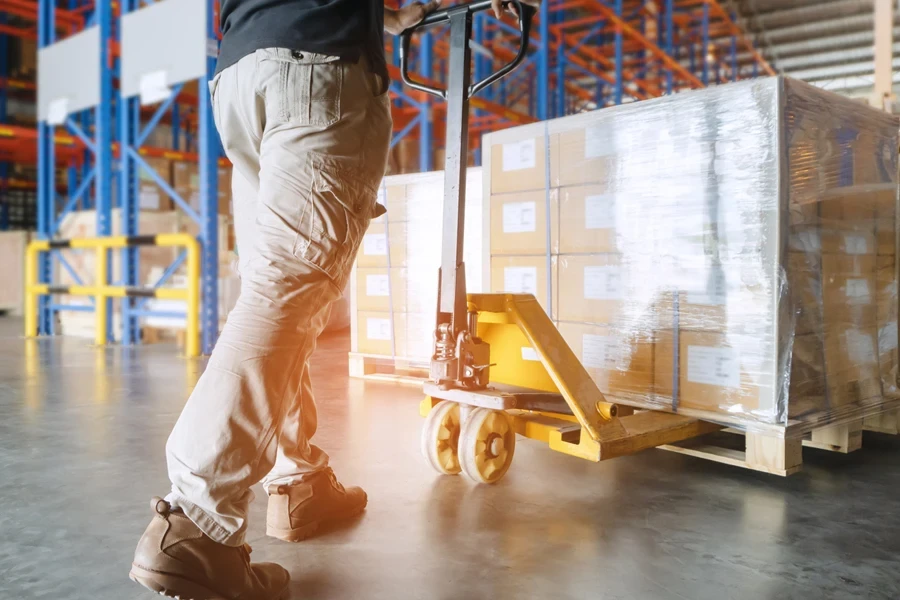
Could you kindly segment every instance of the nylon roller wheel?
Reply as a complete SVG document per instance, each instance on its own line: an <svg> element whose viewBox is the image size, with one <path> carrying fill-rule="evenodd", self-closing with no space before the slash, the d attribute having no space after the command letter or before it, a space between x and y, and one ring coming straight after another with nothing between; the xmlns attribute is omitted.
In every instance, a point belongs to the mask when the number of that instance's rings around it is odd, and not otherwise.
<svg viewBox="0 0 900 600"><path fill-rule="evenodd" d="M462 427L459 443L459 462L464 473L475 482L489 484L496 483L506 474L512 462L515 450L516 434L506 414L502 412L483 408L477 408L472 410Z"/></svg>
<svg viewBox="0 0 900 600"><path fill-rule="evenodd" d="M458 456L458 443L461 429L460 418L460 406L454 402L442 401L433 407L426 419L422 433L421 443L423 454L430 464L437 472L447 475L456 475L460 473L461 469Z"/></svg>

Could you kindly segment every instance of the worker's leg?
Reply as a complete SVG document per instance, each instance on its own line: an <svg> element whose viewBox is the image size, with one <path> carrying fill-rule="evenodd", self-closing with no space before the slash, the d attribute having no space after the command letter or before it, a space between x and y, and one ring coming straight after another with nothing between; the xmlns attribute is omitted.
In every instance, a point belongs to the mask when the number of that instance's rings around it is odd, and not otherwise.
<svg viewBox="0 0 900 600"><path fill-rule="evenodd" d="M315 55L297 55L287 50L257 51L254 62L240 61L233 78L220 80L216 108L226 150L239 170L253 153L247 148L258 132L259 168L254 243L248 257L241 252L241 295L228 320L207 367L173 431L167 449L172 489L169 499L215 541L233 546L242 543L252 485L262 479L274 465L283 417L292 410L296 387L291 389L292 375L306 364L314 346L317 314L340 296L360 242L374 210L377 187L383 173L390 132L389 105L373 95L370 76L358 65L346 65ZM233 138L228 127L242 130Z"/></svg>
<svg viewBox="0 0 900 600"><path fill-rule="evenodd" d="M293 403L287 411L282 424L275 464L272 470L265 478L263 484L268 493L275 493L279 486L292 485L311 475L321 471L328 466L328 456L322 449L310 443L317 429L317 410L312 391L309 362L295 372L296 380L296 395ZM328 306L317 315L312 324L314 336L312 342L314 351L316 338L320 335L328 320L332 306Z"/></svg>

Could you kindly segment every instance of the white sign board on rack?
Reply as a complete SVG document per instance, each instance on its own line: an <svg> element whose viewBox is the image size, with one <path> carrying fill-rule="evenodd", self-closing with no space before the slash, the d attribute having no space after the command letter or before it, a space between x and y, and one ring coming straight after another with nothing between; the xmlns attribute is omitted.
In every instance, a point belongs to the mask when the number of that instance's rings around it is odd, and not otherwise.
<svg viewBox="0 0 900 600"><path fill-rule="evenodd" d="M210 3L206 0L161 0L144 8L129 13L122 17L121 72L121 89L125 97L140 96L142 104L153 104L166 99L170 95L172 86L185 82L206 77L208 52L207 37L208 12Z"/></svg>
<svg viewBox="0 0 900 600"><path fill-rule="evenodd" d="M101 73L100 66L100 38L99 27L95 26L42 49L38 53L38 119L53 125L62 125L71 114L97 106L100 102Z"/></svg>

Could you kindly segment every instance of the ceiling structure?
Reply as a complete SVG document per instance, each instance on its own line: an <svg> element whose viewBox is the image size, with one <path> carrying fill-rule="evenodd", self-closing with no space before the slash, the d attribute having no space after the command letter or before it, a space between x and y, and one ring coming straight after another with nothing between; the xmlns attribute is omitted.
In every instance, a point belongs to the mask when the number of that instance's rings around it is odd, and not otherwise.
<svg viewBox="0 0 900 600"><path fill-rule="evenodd" d="M874 64L873 0L731 0L730 6L739 16L739 22L774 68L780 72L830 90L854 96L866 96L873 90ZM893 60L895 90L900 80L900 14L895 6Z"/></svg>

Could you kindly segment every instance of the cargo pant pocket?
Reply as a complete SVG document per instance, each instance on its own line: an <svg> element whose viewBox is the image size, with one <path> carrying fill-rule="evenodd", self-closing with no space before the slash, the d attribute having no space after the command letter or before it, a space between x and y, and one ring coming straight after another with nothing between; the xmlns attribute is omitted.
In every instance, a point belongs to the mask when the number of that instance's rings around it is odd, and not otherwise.
<svg viewBox="0 0 900 600"><path fill-rule="evenodd" d="M343 291L346 284L360 244L375 210L376 192L345 173L340 167L318 165L314 169L314 176L309 198L301 210L297 239L293 252L295 256L311 264L322 271Z"/></svg>

